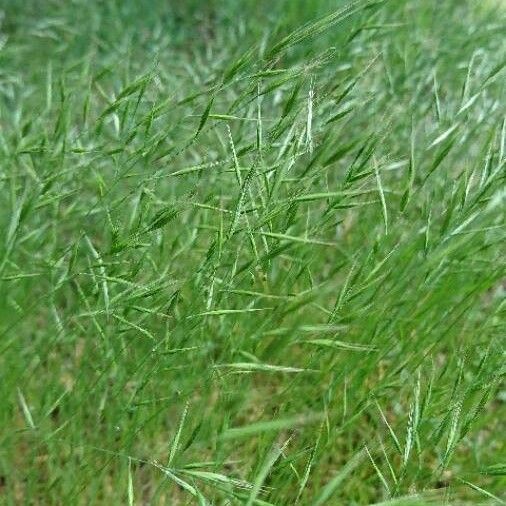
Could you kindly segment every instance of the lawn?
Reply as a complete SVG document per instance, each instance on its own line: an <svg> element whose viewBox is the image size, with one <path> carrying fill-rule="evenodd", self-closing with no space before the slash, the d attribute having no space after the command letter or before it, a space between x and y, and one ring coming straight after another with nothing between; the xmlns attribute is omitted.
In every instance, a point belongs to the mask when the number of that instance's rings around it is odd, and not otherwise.
<svg viewBox="0 0 506 506"><path fill-rule="evenodd" d="M506 504L506 388L505 384L506 286L506 10L492 2L452 0L143 0L0 0L0 505L349 505Z"/></svg>

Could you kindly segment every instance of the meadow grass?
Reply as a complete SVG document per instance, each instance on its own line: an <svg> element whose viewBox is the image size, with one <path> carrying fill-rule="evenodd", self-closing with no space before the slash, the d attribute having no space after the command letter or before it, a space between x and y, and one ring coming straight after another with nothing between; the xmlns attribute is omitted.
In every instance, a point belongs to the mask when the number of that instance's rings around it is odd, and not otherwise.
<svg viewBox="0 0 506 506"><path fill-rule="evenodd" d="M360 0L349 3L333 0L112 1L3 0L0 49L0 504L317 505L505 504L506 481L504 356L505 308L506 119L505 114L506 18L500 8L472 1Z"/></svg>

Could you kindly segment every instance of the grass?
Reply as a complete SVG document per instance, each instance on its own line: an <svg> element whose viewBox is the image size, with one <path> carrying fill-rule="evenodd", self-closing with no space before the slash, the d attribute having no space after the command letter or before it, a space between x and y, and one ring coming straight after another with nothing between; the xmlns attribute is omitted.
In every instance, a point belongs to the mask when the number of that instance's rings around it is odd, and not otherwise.
<svg viewBox="0 0 506 506"><path fill-rule="evenodd" d="M146 504L345 505L505 504L505 398L504 390L506 153L504 12L477 2L423 0L293 1L121 1L2 1L0 76L0 504Z"/></svg>

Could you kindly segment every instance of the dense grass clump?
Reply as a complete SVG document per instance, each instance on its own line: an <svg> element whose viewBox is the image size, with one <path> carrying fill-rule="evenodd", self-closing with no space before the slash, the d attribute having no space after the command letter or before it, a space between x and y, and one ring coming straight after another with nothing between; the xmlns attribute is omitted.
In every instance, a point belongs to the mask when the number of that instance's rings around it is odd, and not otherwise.
<svg viewBox="0 0 506 506"><path fill-rule="evenodd" d="M324 0L121 1L3 0L0 49L0 504L226 505L505 504L506 483L504 358L505 310L506 121L505 114L506 20L502 6L455 0L360 0L349 3Z"/></svg>

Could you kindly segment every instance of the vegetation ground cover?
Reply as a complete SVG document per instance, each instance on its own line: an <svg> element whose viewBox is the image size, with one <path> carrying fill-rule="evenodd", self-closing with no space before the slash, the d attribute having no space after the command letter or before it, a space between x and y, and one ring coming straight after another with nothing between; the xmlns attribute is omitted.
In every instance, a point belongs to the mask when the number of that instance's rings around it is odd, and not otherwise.
<svg viewBox="0 0 506 506"><path fill-rule="evenodd" d="M400 0L184 1L2 0L0 50L0 504L242 504L251 505L396 504L504 504L506 392L504 388L506 153L505 95L506 27L504 12L499 6L472 1Z"/></svg>

